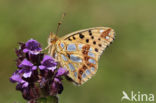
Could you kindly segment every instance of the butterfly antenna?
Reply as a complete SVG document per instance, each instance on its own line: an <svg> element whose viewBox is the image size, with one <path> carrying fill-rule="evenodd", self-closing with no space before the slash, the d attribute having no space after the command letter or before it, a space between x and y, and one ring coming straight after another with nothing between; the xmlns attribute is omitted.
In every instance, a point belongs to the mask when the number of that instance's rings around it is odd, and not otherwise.
<svg viewBox="0 0 156 103"><path fill-rule="evenodd" d="M66 14L67 13L63 13L59 22L58 23L56 31L56 36L58 32L61 24L62 24L64 18Z"/></svg>

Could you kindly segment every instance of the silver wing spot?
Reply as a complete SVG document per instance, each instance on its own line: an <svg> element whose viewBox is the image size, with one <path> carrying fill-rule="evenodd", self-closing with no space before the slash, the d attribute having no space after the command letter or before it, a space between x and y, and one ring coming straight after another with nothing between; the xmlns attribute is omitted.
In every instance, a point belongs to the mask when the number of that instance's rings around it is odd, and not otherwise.
<svg viewBox="0 0 156 103"><path fill-rule="evenodd" d="M69 44L67 47L67 51L76 51L76 45L74 44Z"/></svg>
<svg viewBox="0 0 156 103"><path fill-rule="evenodd" d="M87 76L88 75L90 74L90 70L86 69L88 70L85 71Z"/></svg>
<svg viewBox="0 0 156 103"><path fill-rule="evenodd" d="M79 44L78 47L79 50L82 50L83 44Z"/></svg>
<svg viewBox="0 0 156 103"><path fill-rule="evenodd" d="M74 72L74 75L77 79L77 72Z"/></svg>
<svg viewBox="0 0 156 103"><path fill-rule="evenodd" d="M56 57L58 56L56 52L55 51L54 58L58 58Z"/></svg>
<svg viewBox="0 0 156 103"><path fill-rule="evenodd" d="M96 68L92 67L90 68L93 73L95 70L95 69Z"/></svg>
<svg viewBox="0 0 156 103"><path fill-rule="evenodd" d="M62 53L61 56L65 62L66 61L69 60L65 57L67 56L64 56Z"/></svg>
<svg viewBox="0 0 156 103"><path fill-rule="evenodd" d="M103 30L98 31L101 33L102 33L105 31Z"/></svg>
<svg viewBox="0 0 156 103"><path fill-rule="evenodd" d="M82 75L82 78L85 78L86 76L86 74L84 72Z"/></svg>
<svg viewBox="0 0 156 103"><path fill-rule="evenodd" d="M95 60L91 59L88 60L88 61L93 64L96 64Z"/></svg>
<svg viewBox="0 0 156 103"><path fill-rule="evenodd" d="M88 52L88 56L93 57L95 57L94 53L90 52Z"/></svg>
<svg viewBox="0 0 156 103"><path fill-rule="evenodd" d="M108 41L110 37L108 36L105 37Z"/></svg>
<svg viewBox="0 0 156 103"><path fill-rule="evenodd" d="M64 43L60 43L61 48L64 49Z"/></svg>
<svg viewBox="0 0 156 103"><path fill-rule="evenodd" d="M90 47L89 50L90 52L94 49Z"/></svg>
<svg viewBox="0 0 156 103"><path fill-rule="evenodd" d="M70 54L70 59L74 62L82 62L82 59L77 56L76 56L72 54L71 56Z"/></svg>
<svg viewBox="0 0 156 103"><path fill-rule="evenodd" d="M71 71L73 72L75 69L73 65L73 64L70 63L68 64Z"/></svg>

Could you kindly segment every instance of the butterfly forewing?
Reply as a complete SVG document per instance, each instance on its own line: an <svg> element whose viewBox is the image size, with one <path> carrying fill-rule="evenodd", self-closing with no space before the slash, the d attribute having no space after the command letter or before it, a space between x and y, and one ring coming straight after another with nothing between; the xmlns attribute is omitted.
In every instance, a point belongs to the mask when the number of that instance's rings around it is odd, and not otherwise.
<svg viewBox="0 0 156 103"><path fill-rule="evenodd" d="M98 60L100 56L106 47L113 41L114 37L114 33L113 29L106 27L94 27L96 28L91 28L79 31L74 32L67 35L59 39L56 43L56 47L55 51L57 55L57 59L63 67L67 68L67 69L69 72L68 76L77 84L81 85L82 84L85 82L95 74L98 68Z"/></svg>
<svg viewBox="0 0 156 103"><path fill-rule="evenodd" d="M113 41L114 37L114 30L108 27L94 27L96 28L91 28L78 31L71 33L66 36L65 35L62 39L66 40L70 42L80 43L85 44L89 44L94 50L92 51L99 55L100 56L105 48Z"/></svg>

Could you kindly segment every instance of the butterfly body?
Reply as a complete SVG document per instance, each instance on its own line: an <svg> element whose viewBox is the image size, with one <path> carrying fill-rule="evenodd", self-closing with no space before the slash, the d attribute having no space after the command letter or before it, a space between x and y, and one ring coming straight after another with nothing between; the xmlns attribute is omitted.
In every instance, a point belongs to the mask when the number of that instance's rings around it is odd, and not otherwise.
<svg viewBox="0 0 156 103"><path fill-rule="evenodd" d="M93 76L96 72L98 68L98 60L100 57L105 48L113 41L114 37L114 30L108 27L94 27L96 28L91 28L78 31L71 33L61 38L57 37L53 34L51 32L48 42L50 46L49 50L49 54L54 57L57 61L59 61L62 67L66 68L69 72L68 77L70 77L76 84L80 85L84 83Z"/></svg>

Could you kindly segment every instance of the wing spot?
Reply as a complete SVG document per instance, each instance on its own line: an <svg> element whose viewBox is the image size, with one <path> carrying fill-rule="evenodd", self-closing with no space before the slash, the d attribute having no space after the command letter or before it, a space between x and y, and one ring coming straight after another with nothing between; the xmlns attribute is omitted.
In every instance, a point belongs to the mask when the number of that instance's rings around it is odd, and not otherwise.
<svg viewBox="0 0 156 103"><path fill-rule="evenodd" d="M89 39L86 39L86 43L89 43Z"/></svg>
<svg viewBox="0 0 156 103"><path fill-rule="evenodd" d="M89 67L93 65L92 64L88 62L87 64Z"/></svg>
<svg viewBox="0 0 156 103"><path fill-rule="evenodd" d="M93 49L90 47L89 51L91 52Z"/></svg>
<svg viewBox="0 0 156 103"><path fill-rule="evenodd" d="M99 41L102 39L98 38Z"/></svg>
<svg viewBox="0 0 156 103"><path fill-rule="evenodd" d="M77 79L77 72L74 72L74 75Z"/></svg>
<svg viewBox="0 0 156 103"><path fill-rule="evenodd" d="M78 79L81 80L81 76L79 74Z"/></svg>
<svg viewBox="0 0 156 103"><path fill-rule="evenodd" d="M98 52L98 49L96 48L95 47L95 51Z"/></svg>
<svg viewBox="0 0 156 103"><path fill-rule="evenodd" d="M93 57L95 57L94 53L90 52L88 52L88 56Z"/></svg>
<svg viewBox="0 0 156 103"><path fill-rule="evenodd" d="M74 71L75 69L73 65L73 64L70 63L68 64L71 71Z"/></svg>
<svg viewBox="0 0 156 103"><path fill-rule="evenodd" d="M106 38L107 35L108 37L108 35L111 31L111 29L107 29L106 31L102 32L101 37L104 38L109 39L107 38L109 37Z"/></svg>
<svg viewBox="0 0 156 103"><path fill-rule="evenodd" d="M76 56L72 54L71 56L70 54L70 59L74 62L82 62L82 59L77 56Z"/></svg>
<svg viewBox="0 0 156 103"><path fill-rule="evenodd" d="M67 56L64 56L62 53L61 56L65 62L66 61L69 60L65 57Z"/></svg>
<svg viewBox="0 0 156 103"><path fill-rule="evenodd" d="M84 50L81 52L85 55L89 54L88 53L88 51Z"/></svg>
<svg viewBox="0 0 156 103"><path fill-rule="evenodd" d="M87 66L83 65L82 68L84 70L88 69L87 68Z"/></svg>
<svg viewBox="0 0 156 103"><path fill-rule="evenodd" d="M96 68L92 67L90 68L93 73L95 70L95 69Z"/></svg>
<svg viewBox="0 0 156 103"><path fill-rule="evenodd" d="M109 40L109 36L104 37L108 40Z"/></svg>
<svg viewBox="0 0 156 103"><path fill-rule="evenodd" d="M92 36L92 31L90 30L88 30L90 36Z"/></svg>
<svg viewBox="0 0 156 103"><path fill-rule="evenodd" d="M58 58L56 57L58 56L56 52L55 51L54 58Z"/></svg>
<svg viewBox="0 0 156 103"><path fill-rule="evenodd" d="M103 45L99 44L99 48L100 47Z"/></svg>
<svg viewBox="0 0 156 103"><path fill-rule="evenodd" d="M87 55L88 53L88 49L89 51L90 47L89 45L86 45L82 47L82 54Z"/></svg>
<svg viewBox="0 0 156 103"><path fill-rule="evenodd" d="M93 41L93 44L96 45L96 41Z"/></svg>
<svg viewBox="0 0 156 103"><path fill-rule="evenodd" d="M75 40L76 39L73 35L73 39Z"/></svg>
<svg viewBox="0 0 156 103"><path fill-rule="evenodd" d="M79 50L81 50L83 45L81 44L79 44L78 47Z"/></svg>
<svg viewBox="0 0 156 103"><path fill-rule="evenodd" d="M75 51L76 49L76 45L74 44L70 44L67 46L67 50L70 51Z"/></svg>
<svg viewBox="0 0 156 103"><path fill-rule="evenodd" d="M69 41L72 41L72 39L68 38Z"/></svg>
<svg viewBox="0 0 156 103"><path fill-rule="evenodd" d="M104 30L100 30L100 33L104 32Z"/></svg>
<svg viewBox="0 0 156 103"><path fill-rule="evenodd" d="M96 63L94 59L89 59L89 62L93 64L97 64Z"/></svg>
<svg viewBox="0 0 156 103"><path fill-rule="evenodd" d="M61 48L63 49L64 47L64 43L60 43Z"/></svg>
<svg viewBox="0 0 156 103"><path fill-rule="evenodd" d="M84 72L82 75L82 78L85 78L86 76L86 74Z"/></svg>
<svg viewBox="0 0 156 103"><path fill-rule="evenodd" d="M84 37L85 36L81 33L79 33L79 36L82 40Z"/></svg>
<svg viewBox="0 0 156 103"><path fill-rule="evenodd" d="M84 58L85 61L88 61L89 59L88 55L87 57L86 55Z"/></svg>
<svg viewBox="0 0 156 103"><path fill-rule="evenodd" d="M93 36L90 38L94 39L94 36Z"/></svg>
<svg viewBox="0 0 156 103"><path fill-rule="evenodd" d="M83 70L81 68L79 71L80 76L81 75L83 74Z"/></svg>
<svg viewBox="0 0 156 103"><path fill-rule="evenodd" d="M88 76L90 73L90 71L88 69L85 71Z"/></svg>
<svg viewBox="0 0 156 103"><path fill-rule="evenodd" d="M88 45L86 45L81 48L84 50L89 50L90 46Z"/></svg>
<svg viewBox="0 0 156 103"><path fill-rule="evenodd" d="M70 56L67 52L67 56L70 60Z"/></svg>

